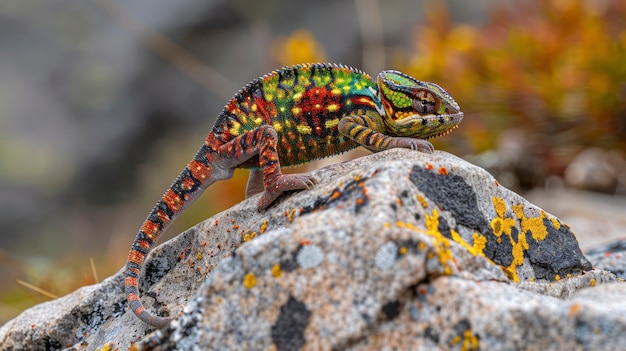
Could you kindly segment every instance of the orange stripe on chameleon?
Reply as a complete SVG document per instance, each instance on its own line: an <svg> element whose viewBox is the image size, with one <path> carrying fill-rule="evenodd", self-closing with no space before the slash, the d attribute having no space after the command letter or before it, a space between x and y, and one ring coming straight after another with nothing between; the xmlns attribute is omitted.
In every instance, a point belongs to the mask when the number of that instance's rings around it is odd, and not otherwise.
<svg viewBox="0 0 626 351"><path fill-rule="evenodd" d="M152 239L152 235L156 234L160 229L161 229L160 224L153 222L149 220L146 220L142 226L140 230Z"/></svg>
<svg viewBox="0 0 626 351"><path fill-rule="evenodd" d="M180 211L180 209L184 203L182 199L171 189L168 189L166 193L163 196L163 200L172 212L176 213Z"/></svg>
<svg viewBox="0 0 626 351"><path fill-rule="evenodd" d="M185 190L191 190L195 184L194 180L193 180L189 178L184 178L181 183L181 187Z"/></svg>
<svg viewBox="0 0 626 351"><path fill-rule="evenodd" d="M138 284L138 282L137 277L126 277L125 280L125 286L137 286ZM128 296L128 300L139 300L139 298L137 294L129 294ZM135 295L133 296L137 298L131 298L131 295Z"/></svg>
<svg viewBox="0 0 626 351"><path fill-rule="evenodd" d="M189 163L188 168L192 176L197 180L201 182L205 181L206 179L210 178L211 174L211 169L200 162L195 160L193 160Z"/></svg>
<svg viewBox="0 0 626 351"><path fill-rule="evenodd" d="M148 242L144 240L138 240L137 243L138 244L143 248L145 249L149 249L151 246L152 245Z"/></svg>
<svg viewBox="0 0 626 351"><path fill-rule="evenodd" d="M146 256L142 253L138 251L133 249L129 254L129 260L136 263L142 263L145 257Z"/></svg>

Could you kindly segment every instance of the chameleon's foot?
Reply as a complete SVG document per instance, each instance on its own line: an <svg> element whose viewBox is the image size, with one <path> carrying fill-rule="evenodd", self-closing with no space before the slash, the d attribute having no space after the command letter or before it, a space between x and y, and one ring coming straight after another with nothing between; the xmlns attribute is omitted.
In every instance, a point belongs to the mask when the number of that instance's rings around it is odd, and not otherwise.
<svg viewBox="0 0 626 351"><path fill-rule="evenodd" d="M392 142L390 143L390 147L397 148L406 148L423 152L428 153L433 153L434 149L433 145L428 141L423 139L419 139L404 137L394 137Z"/></svg>
<svg viewBox="0 0 626 351"><path fill-rule="evenodd" d="M258 202L258 209L263 210L272 204L283 192L287 191L309 189L317 183L316 179L311 176L303 174L286 174L288 175L283 175L275 182L266 188Z"/></svg>

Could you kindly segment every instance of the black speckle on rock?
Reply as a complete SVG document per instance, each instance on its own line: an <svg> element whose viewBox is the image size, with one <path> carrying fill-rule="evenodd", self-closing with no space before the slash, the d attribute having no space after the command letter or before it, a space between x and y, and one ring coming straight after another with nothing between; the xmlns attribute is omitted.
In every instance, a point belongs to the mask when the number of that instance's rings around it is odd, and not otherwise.
<svg viewBox="0 0 626 351"><path fill-rule="evenodd" d="M392 320L396 318L400 313L401 309L401 305L400 301L391 301L389 302L388 302L382 306L382 310L388 320Z"/></svg>
<svg viewBox="0 0 626 351"><path fill-rule="evenodd" d="M440 339L440 334L437 330L430 326L429 326L425 329L424 334L424 336L429 339L430 339L436 344L438 344Z"/></svg>
<svg viewBox="0 0 626 351"><path fill-rule="evenodd" d="M457 223L476 230L485 235L491 232L487 220L484 216L478 209L476 195L471 186L460 176L450 173L446 175L442 175L432 171L428 171L417 165L412 168L410 179L421 192L431 199L441 208L447 211L452 212L457 221Z"/></svg>
<svg viewBox="0 0 626 351"><path fill-rule="evenodd" d="M57 340L49 336L46 336L44 340L45 348L46 351L52 351L61 350L63 349L63 345Z"/></svg>
<svg viewBox="0 0 626 351"><path fill-rule="evenodd" d="M290 296L286 304L281 307L279 316L271 329L271 337L278 351L288 351L301 349L305 345L304 331L308 324L311 313L303 303Z"/></svg>
<svg viewBox="0 0 626 351"><path fill-rule="evenodd" d="M577 241L574 235L567 227L563 225L557 230L548 218L544 218L543 223L548 233L544 240L538 241L533 238L530 229L526 234L526 239L529 245L526 255L531 263L537 279L545 279L554 280L556 275L565 276L568 274L576 274L593 269L592 265L581 252Z"/></svg>
<svg viewBox="0 0 626 351"><path fill-rule="evenodd" d="M501 235L499 243L498 238L492 233L488 233L484 251L485 256L491 259L495 263L499 265L504 267L508 267L512 263L513 259L513 245L509 236L507 235ZM517 237L516 228L512 228L512 235Z"/></svg>
<svg viewBox="0 0 626 351"><path fill-rule="evenodd" d="M127 304L127 300L128 299L124 298L113 304L112 308L112 312L111 316L114 318L117 318L121 316L126 312Z"/></svg>
<svg viewBox="0 0 626 351"><path fill-rule="evenodd" d="M452 237L449 224L447 222L444 217L439 217L438 225L438 229L440 233L444 236L449 239L452 239Z"/></svg>
<svg viewBox="0 0 626 351"><path fill-rule="evenodd" d="M144 283L148 282L151 286L156 283L162 279L169 271L171 267L167 258L165 257L157 257L155 256L146 263L144 270L145 271L144 278L142 281Z"/></svg>

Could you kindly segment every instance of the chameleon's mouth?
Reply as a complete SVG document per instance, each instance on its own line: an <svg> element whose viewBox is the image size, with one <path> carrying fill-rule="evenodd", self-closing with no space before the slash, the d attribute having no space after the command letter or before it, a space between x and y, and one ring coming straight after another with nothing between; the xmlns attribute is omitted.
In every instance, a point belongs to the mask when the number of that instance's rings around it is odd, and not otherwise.
<svg viewBox="0 0 626 351"><path fill-rule="evenodd" d="M449 134L459 127L458 123L457 125L452 126L451 128L447 130L434 135L428 136L427 139L429 139L443 136Z"/></svg>

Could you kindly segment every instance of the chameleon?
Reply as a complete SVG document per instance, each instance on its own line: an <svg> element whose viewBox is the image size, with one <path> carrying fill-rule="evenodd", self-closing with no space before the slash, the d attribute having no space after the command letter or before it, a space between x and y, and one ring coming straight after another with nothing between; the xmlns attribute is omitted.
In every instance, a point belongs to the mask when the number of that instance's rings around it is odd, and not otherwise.
<svg viewBox="0 0 626 351"><path fill-rule="evenodd" d="M434 147L426 139L443 135L457 128L463 117L463 113L451 95L435 83L421 81L395 70L382 71L375 81L365 72L342 64L316 63L282 67L250 82L232 97L222 110L199 150L155 205L137 233L129 253L125 269L124 285L129 307L141 321L158 328L168 325L173 318L154 315L145 309L140 299L138 283L143 263L160 236L178 215L215 181L231 178L236 167L251 169L246 190L246 197L261 193L257 205L259 211L266 210L284 191L309 190L318 182L308 174L282 174L281 167L291 166L334 155L361 146L375 152L395 148L406 148L432 154Z"/></svg>

